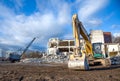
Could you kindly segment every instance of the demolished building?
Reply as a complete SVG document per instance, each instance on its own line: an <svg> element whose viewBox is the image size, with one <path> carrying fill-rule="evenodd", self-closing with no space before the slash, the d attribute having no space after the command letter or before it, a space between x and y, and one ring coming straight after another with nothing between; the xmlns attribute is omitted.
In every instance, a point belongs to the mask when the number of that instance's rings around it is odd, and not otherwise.
<svg viewBox="0 0 120 81"><path fill-rule="evenodd" d="M69 53L73 53L75 47L74 42L75 44L74 40L70 39L72 40L66 40L68 39L63 40L56 38L50 38L48 42L47 47L48 47L47 50L48 55L51 54L57 54L58 55L62 53L64 54ZM80 42L84 42L83 38L82 40L81 38Z"/></svg>
<svg viewBox="0 0 120 81"><path fill-rule="evenodd" d="M111 32L104 32L101 30L92 30L90 33L90 37L92 45L94 43L101 43L102 45L101 49L103 54L105 58L108 57L112 57L117 55L120 54L120 47L119 43L112 43L112 41ZM53 54L57 55L62 54L68 54L73 53L75 47L74 42L75 44L74 40L70 39L72 40L66 40L68 39L63 40L56 38L50 38L47 45L47 53L48 55ZM79 39L81 40L79 41L83 43L84 41L83 39Z"/></svg>

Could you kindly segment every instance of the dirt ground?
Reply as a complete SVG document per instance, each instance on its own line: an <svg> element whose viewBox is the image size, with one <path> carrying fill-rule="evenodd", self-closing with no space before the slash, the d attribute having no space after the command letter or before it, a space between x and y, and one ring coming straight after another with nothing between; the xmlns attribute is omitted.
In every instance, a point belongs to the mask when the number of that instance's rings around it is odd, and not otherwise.
<svg viewBox="0 0 120 81"><path fill-rule="evenodd" d="M67 65L60 64L56 65L48 65L44 64L42 65L38 64L40 65L34 64L21 64L17 63L13 64L9 63L0 63L0 81L120 81L120 65L115 65L110 67L104 68L106 67L96 66L97 67L93 66L89 68L92 68L88 71L79 71L71 70L67 68Z"/></svg>

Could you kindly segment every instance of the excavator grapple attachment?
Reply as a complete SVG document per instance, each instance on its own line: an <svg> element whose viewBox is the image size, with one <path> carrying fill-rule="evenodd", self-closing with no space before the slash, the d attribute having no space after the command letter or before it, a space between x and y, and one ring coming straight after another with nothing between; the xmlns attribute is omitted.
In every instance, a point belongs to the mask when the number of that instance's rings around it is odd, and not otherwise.
<svg viewBox="0 0 120 81"><path fill-rule="evenodd" d="M69 69L80 70L89 70L89 65L87 59L86 60L85 55L80 56L82 57L78 56L74 57L76 56L70 56L70 58L68 62L68 67Z"/></svg>

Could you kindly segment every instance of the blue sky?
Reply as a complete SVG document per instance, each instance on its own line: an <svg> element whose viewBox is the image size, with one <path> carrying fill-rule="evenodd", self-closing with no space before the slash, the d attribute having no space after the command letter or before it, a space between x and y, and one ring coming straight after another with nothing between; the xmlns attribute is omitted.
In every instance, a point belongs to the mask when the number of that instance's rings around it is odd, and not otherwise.
<svg viewBox="0 0 120 81"><path fill-rule="evenodd" d="M83 22L84 27L86 28L88 32L91 30L101 30L105 31L112 32L112 34L116 36L120 36L120 4L119 6L120 0L97 0L99 1L93 0L0 0L0 43L3 44L13 45L20 46L24 46L30 42L33 38L34 37L38 37L35 41L33 45L34 46L33 49L35 46L40 47L46 47L47 45L48 39L52 37L57 37L63 39L71 39L73 38L72 31L72 21L71 19L73 14L76 13L78 14L79 18L79 20Z"/></svg>

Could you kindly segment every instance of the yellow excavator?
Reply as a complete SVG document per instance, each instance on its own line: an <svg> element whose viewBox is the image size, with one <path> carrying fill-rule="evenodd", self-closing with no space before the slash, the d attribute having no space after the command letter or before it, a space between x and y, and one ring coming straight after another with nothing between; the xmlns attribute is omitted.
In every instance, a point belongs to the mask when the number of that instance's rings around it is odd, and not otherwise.
<svg viewBox="0 0 120 81"><path fill-rule="evenodd" d="M95 54L93 53L93 49L92 45L90 41L90 38L87 32L83 26L81 21L79 21L78 16L77 14L74 14L72 18L73 33L75 40L75 46L73 54L72 53L69 57L68 66L68 68L72 69L85 70L89 70L89 66L91 62L96 63L94 62L99 62L103 64L105 64L105 61L108 65L110 65L110 61L108 59L107 62L106 61L106 59L101 56L101 58L96 58L99 57L99 55L103 55L101 54ZM85 42L81 42L80 40L80 36L82 36L82 37L84 41ZM100 44L98 43L98 45L102 45ZM97 56L97 57L93 57L96 56Z"/></svg>

